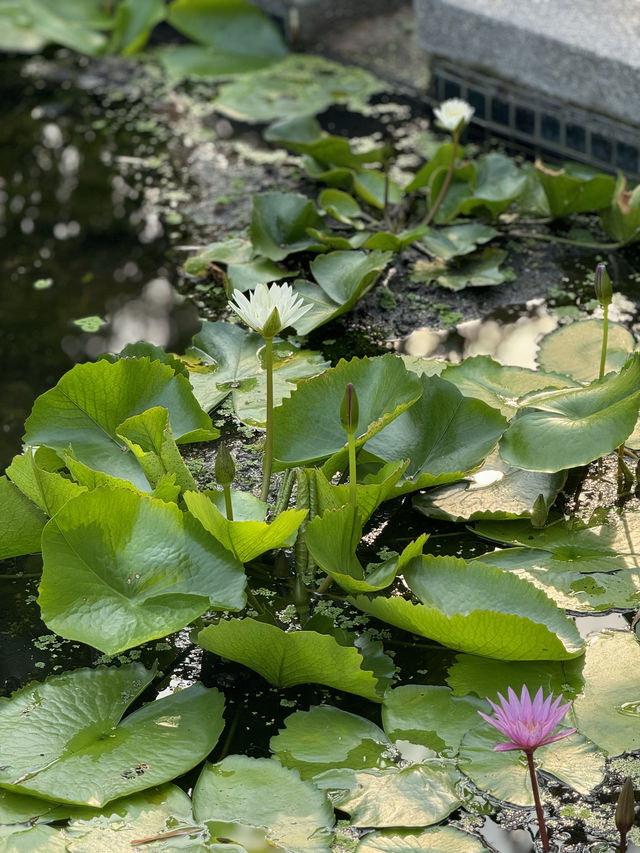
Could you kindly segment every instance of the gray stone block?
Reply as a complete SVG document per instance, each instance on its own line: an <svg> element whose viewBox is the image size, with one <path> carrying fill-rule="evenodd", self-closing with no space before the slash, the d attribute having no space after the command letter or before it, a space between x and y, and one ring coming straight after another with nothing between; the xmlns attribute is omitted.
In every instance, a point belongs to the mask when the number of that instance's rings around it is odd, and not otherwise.
<svg viewBox="0 0 640 853"><path fill-rule="evenodd" d="M284 22L288 39L291 43L312 45L318 35L349 20L379 14L397 9L411 0L254 0L263 10Z"/></svg>
<svg viewBox="0 0 640 853"><path fill-rule="evenodd" d="M414 0L420 46L431 54L446 58L460 66L475 69L545 94L559 100L640 126L640 4L634 0L473 0Z"/></svg>

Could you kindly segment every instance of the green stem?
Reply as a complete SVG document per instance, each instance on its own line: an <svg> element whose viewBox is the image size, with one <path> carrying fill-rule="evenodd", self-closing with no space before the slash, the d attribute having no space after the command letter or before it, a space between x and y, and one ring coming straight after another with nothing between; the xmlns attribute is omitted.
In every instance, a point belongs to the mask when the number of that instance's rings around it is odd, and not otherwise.
<svg viewBox="0 0 640 853"><path fill-rule="evenodd" d="M428 226L433 220L446 194L452 179L455 167L459 143L460 130L453 131L453 147L449 167L437 197L430 209L422 224Z"/></svg>
<svg viewBox="0 0 640 853"><path fill-rule="evenodd" d="M276 517L288 507L296 474L295 469L289 468L285 473L281 483L279 491L273 511L273 517Z"/></svg>
<svg viewBox="0 0 640 853"><path fill-rule="evenodd" d="M333 582L333 578L331 576L327 576L317 588L315 591L316 595L321 595L327 592Z"/></svg>
<svg viewBox="0 0 640 853"><path fill-rule="evenodd" d="M528 239L535 239L543 241L591 249L595 251L604 250L613 250L621 248L626 245L628 241L622 241L615 243L594 243L583 241L578 241L546 234L542 234L534 232L526 232L514 230L507 231L509 237L520 237Z"/></svg>
<svg viewBox="0 0 640 853"><path fill-rule="evenodd" d="M224 495L227 520L233 521L233 512L231 494L231 489L230 484L225 484L222 486Z"/></svg>
<svg viewBox="0 0 640 853"><path fill-rule="evenodd" d="M604 376L607 352L608 332L608 314L609 306L604 304L603 309L603 330L601 354L599 374L599 379Z"/></svg>
<svg viewBox="0 0 640 853"><path fill-rule="evenodd" d="M350 502L354 509L357 509L357 490L356 467L356 453L355 432L348 432L348 439L349 471Z"/></svg>
<svg viewBox="0 0 640 853"><path fill-rule="evenodd" d="M266 433L263 460L263 475L261 497L261 501L268 502L273 453L273 338L265 338L266 387Z"/></svg>
<svg viewBox="0 0 640 853"><path fill-rule="evenodd" d="M533 751L525 749L524 751L527 758L537 817L540 831L540 835L543 851L549 851L550 849L546 825L542 808L537 781L535 767L533 759Z"/></svg>

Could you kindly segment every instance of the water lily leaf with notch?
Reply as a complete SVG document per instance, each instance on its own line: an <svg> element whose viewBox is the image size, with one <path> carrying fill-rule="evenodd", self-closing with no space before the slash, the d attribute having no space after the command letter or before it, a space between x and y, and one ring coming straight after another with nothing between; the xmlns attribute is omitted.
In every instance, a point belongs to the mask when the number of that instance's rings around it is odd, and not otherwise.
<svg viewBox="0 0 640 853"><path fill-rule="evenodd" d="M356 549L362 535L362 524L357 510L349 505L333 510L329 510L322 515L315 518L307 525L305 536L309 551L318 566L350 594L376 591L389 586L406 565L414 558L421 555L427 535L423 534L416 540L408 545L399 556L395 556L374 567L368 566L366 572L356 555Z"/></svg>
<svg viewBox="0 0 640 853"><path fill-rule="evenodd" d="M307 229L318 227L322 224L322 220L312 200L303 195L294 193L268 192L253 195L253 209L250 230L251 240L255 251L273 261L279 261L293 253L313 248L315 242L307 233Z"/></svg>
<svg viewBox="0 0 640 853"><path fill-rule="evenodd" d="M360 251L350 250L332 252L317 257L309 265L319 288L309 282L298 280L294 282L293 289L313 307L293 325L299 334L306 334L315 328L350 310L363 295L373 286L391 258L391 252L374 251L368 254Z"/></svg>
<svg viewBox="0 0 640 853"><path fill-rule="evenodd" d="M220 87L218 96L215 100L216 109L234 118L260 122L269 122L274 120L302 116L317 115L333 104L342 103L356 110L367 103L370 96L387 88L386 84L363 69L353 66L346 66L314 55L292 54L274 66L245 76L241 79Z"/></svg>
<svg viewBox="0 0 640 853"><path fill-rule="evenodd" d="M363 244L365 248L369 249L388 250L398 253L425 235L428 229L427 226L418 226L413 228L402 231L396 234L391 232L381 231L374 234Z"/></svg>
<svg viewBox="0 0 640 853"><path fill-rule="evenodd" d="M360 522L364 524L378 506L392 495L395 485L402 476L410 462L406 461L384 465L376 472L367 474L361 483L356 483L356 500ZM350 500L350 484L333 485L319 468L306 469L315 479L318 507L318 515L323 515L326 510L337 509L346 505Z"/></svg>
<svg viewBox="0 0 640 853"><path fill-rule="evenodd" d="M462 290L469 286L478 287L494 286L516 278L510 268L500 269L501 265L507 256L507 251L493 248L487 248L480 253L470 256L452 268L450 272L443 272L435 276L435 280L439 286L456 291Z"/></svg>
<svg viewBox="0 0 640 853"><path fill-rule="evenodd" d="M363 228L362 224L358 221L362 216L362 211L357 201L350 195L341 190L332 188L322 190L318 198L319 207L323 209L336 220L342 223L350 225L356 228Z"/></svg>
<svg viewBox="0 0 640 853"><path fill-rule="evenodd" d="M48 516L52 516L69 500L86 491L85 487L63 476L59 472L65 464L56 456L52 459L46 448L33 449L29 448L21 455L15 456L7 470L7 475L16 486Z"/></svg>
<svg viewBox="0 0 640 853"><path fill-rule="evenodd" d="M370 169L361 169L353 172L353 189L360 198L368 204L380 210L384 209L386 196L388 204L399 204L402 199L402 188L382 171Z"/></svg>
<svg viewBox="0 0 640 853"><path fill-rule="evenodd" d="M477 562L470 565L456 558L427 555L413 561L404 572L405 580L420 603L416 604L398 596L393 598L357 596L349 599L356 607L373 616L415 634L436 640L446 646L482 656L511 660L551 659L562 660L578 656L583 650L582 640L575 626L553 602L532 585L494 567Z"/></svg>
<svg viewBox="0 0 640 853"><path fill-rule="evenodd" d="M552 506L558 493L566 481L566 472L553 474L525 471L510 466L502 460L497 452L492 452L477 471L468 475L460 482L450 484L413 497L413 507L426 516L454 521L469 521L483 519L513 519L523 517L530 518L535 502L541 493L547 506Z"/></svg>
<svg viewBox="0 0 640 853"><path fill-rule="evenodd" d="M360 446L418 399L422 391L420 379L405 368L402 361L390 353L381 357L342 360L334 367L300 385L296 393L274 409L274 457L276 469L309 464L329 457L346 446L346 435L341 425L339 415L341 403L348 383L353 383L359 402L359 424L355 445Z"/></svg>
<svg viewBox="0 0 640 853"><path fill-rule="evenodd" d="M600 563L605 563L604 568L612 571L593 571L594 567L591 562L587 562L587 573L581 573L582 561L557 560L548 552L524 548L495 550L482 556L482 562L510 571L538 587L561 608L577 612L590 612L607 611L613 609L637 609L640 605L640 571L625 569L619 572L623 558L600 558Z"/></svg>
<svg viewBox="0 0 640 853"><path fill-rule="evenodd" d="M229 521L211 499L209 492L204 493L190 491L185 493L184 497L188 510L202 525L210 533L242 563L246 563L264 552L287 544L290 538L300 525L307 514L306 510L289 509L282 512L269 524L264 521L248 520L235 520Z"/></svg>
<svg viewBox="0 0 640 853"><path fill-rule="evenodd" d="M0 700L0 728L3 745L3 766L0 770L0 785L11 790L34 794L52 800L100 807L111 800L163 783L191 769L211 751L222 731L224 698L217 690L195 685L144 706L120 721L125 710L150 682L156 673L136 663L113 668L81 669L48 678L42 683L35 682L17 691L11 698Z"/></svg>
<svg viewBox="0 0 640 853"><path fill-rule="evenodd" d="M490 226L474 223L448 226L439 229L429 228L420 241L434 255L442 260L447 261L459 256L469 254L475 250L477 246L488 242L498 235L498 231Z"/></svg>
<svg viewBox="0 0 640 853"><path fill-rule="evenodd" d="M615 186L615 180L612 176L601 173L585 165L577 163L566 163L562 168L556 170L545 166L539 161L535 161L539 180L544 190L549 205L550 215L554 218L563 217L573 213L601 210L610 206Z"/></svg>
<svg viewBox="0 0 640 853"><path fill-rule="evenodd" d="M217 55L221 54L230 61L234 69L238 59L246 59L251 69L256 58L263 64L281 59L287 55L287 49L280 32L275 23L257 7L243 0L217 0L213 3L208 0L173 0L167 11L167 22L177 30L200 44L214 48Z"/></svg>
<svg viewBox="0 0 640 853"><path fill-rule="evenodd" d="M523 407L500 440L500 455L510 464L529 470L553 472L586 464L610 452L622 444L633 430L637 420L640 403L640 354L633 354L625 364L619 374L608 374L584 388L550 391L531 394L519 403Z"/></svg>
<svg viewBox="0 0 640 853"><path fill-rule="evenodd" d="M209 263L235 264L240 265L251 261L253 254L253 247L250 241L240 238L232 238L227 240L214 242L206 246L198 255L188 259L185 265L185 271L192 275L203 275L206 271Z"/></svg>
<svg viewBox="0 0 640 853"><path fill-rule="evenodd" d="M180 453L173 437L167 409L160 407L154 407L141 414L127 419L117 429L117 435L132 452L140 464L148 480L154 488L168 475L173 475L174 481L181 491L197 488L195 482Z"/></svg>
<svg viewBox="0 0 640 853"><path fill-rule="evenodd" d="M245 606L245 578L240 563L192 517L179 511L176 505L126 490L101 487L92 492L86 492L64 505L42 532L43 568L39 602L45 624L62 636L90 644L108 654L114 654L182 628L209 608L239 610Z"/></svg>
<svg viewBox="0 0 640 853"><path fill-rule="evenodd" d="M479 838L453 826L428 827L424 831L412 830L384 830L367 834L361 839L356 848L356 853L482 853L486 848Z"/></svg>
<svg viewBox="0 0 640 853"><path fill-rule="evenodd" d="M522 191L527 180L527 176L516 166L511 158L499 153L489 153L478 160L477 173L477 182L471 197L460 204L459 213L466 214L488 211L492 217L496 217L507 209L518 197Z"/></svg>
<svg viewBox="0 0 640 853"><path fill-rule="evenodd" d="M268 841L265 849L275 846L291 853L329 853L333 822L333 811L325 794L310 783L302 780L297 772L282 766L277 761L232 754L216 764L206 763L195 787L193 795L194 814L197 820L214 828L217 822L228 822L265 829Z"/></svg>
<svg viewBox="0 0 640 853"><path fill-rule="evenodd" d="M11 557L40 552L41 547L41 533L47 521L47 517L42 510L17 488L6 476L1 476L0 481L0 559L6 559Z"/></svg>
<svg viewBox="0 0 640 853"><path fill-rule="evenodd" d="M481 355L464 359L459 365L446 365L440 376L457 386L464 396L478 398L499 411L509 420L517 413L519 398L533 391L554 388L580 387L579 383L563 375L542 372L520 367L504 366L487 356Z"/></svg>
<svg viewBox="0 0 640 853"><path fill-rule="evenodd" d="M633 633L616 632L596 636L587 643L583 672L584 688L573 704L573 717L580 732L595 742L609 757L640 749L640 729L637 722L640 712L640 647Z"/></svg>
<svg viewBox="0 0 640 853"><path fill-rule="evenodd" d="M557 329L544 336L540 342L536 360L545 371L561 371L568 376L580 382L591 382L599 377L599 373L604 321L600 319L588 319L568 324ZM604 373L619 371L635 348L634 336L623 326L617 323L609 322L608 327L607 352Z"/></svg>
<svg viewBox="0 0 640 853"><path fill-rule="evenodd" d="M255 423L262 424L266 419L266 375L262 358L264 342L261 336L254 332L248 332L231 323L203 321L202 329L193 339L194 346L189 350L186 356L195 397L203 408L209 411L219 404L230 392L233 396L234 407L239 416L241 412ZM293 344L275 339L274 344L274 404L276 405L294 390L296 380L315 375L323 370L327 364L319 353L299 349Z"/></svg>
<svg viewBox="0 0 640 853"><path fill-rule="evenodd" d="M123 450L117 435L117 427L128 418L141 413L152 407L162 406L168 409L173 434L178 443L206 440L218 437L219 432L212 427L210 418L201 410L185 377L176 374L169 365L143 358L139 359L125 358L112 363L103 360L93 363L79 364L63 375L55 387L38 397L26 422L25 445L44 445L63 452L71 446L76 459L91 467L113 476L129 480L143 490L149 489L149 483L133 453Z"/></svg>
<svg viewBox="0 0 640 853"><path fill-rule="evenodd" d="M522 806L532 806L534 802L531 789L528 769L519 751L494 752L493 746L506 739L485 723L482 728L474 728L464 737L459 754L459 767L480 788L498 799ZM575 734L566 739L536 749L536 766L564 782L581 793L586 795L603 782L605 773L605 759L596 745L579 734ZM567 717L563 724L570 725ZM485 708L490 711L488 703Z"/></svg>
<svg viewBox="0 0 640 853"><path fill-rule="evenodd" d="M365 451L387 462L399 459L410 459L405 478L395 489L396 495L461 479L465 473L480 465L499 439L507 425L506 419L497 411L479 400L464 397L454 385L437 376L421 375L422 394L418 401L366 443Z"/></svg>
<svg viewBox="0 0 640 853"><path fill-rule="evenodd" d="M216 625L211 625L199 632L197 639L198 644L209 651L253 669L270 683L279 687L288 687L304 683L318 683L380 702L382 698L379 694L382 682L374 676L373 672L362 668L365 662L363 657L355 647L343 647L333 636L307 630L286 632L273 625L248 618L220 622Z"/></svg>
<svg viewBox="0 0 640 853"><path fill-rule="evenodd" d="M617 180L613 198L609 210L602 211L600 215L600 222L606 233L614 240L627 243L636 241L640 235L640 189L637 185L633 190L627 190L626 177L620 174Z"/></svg>

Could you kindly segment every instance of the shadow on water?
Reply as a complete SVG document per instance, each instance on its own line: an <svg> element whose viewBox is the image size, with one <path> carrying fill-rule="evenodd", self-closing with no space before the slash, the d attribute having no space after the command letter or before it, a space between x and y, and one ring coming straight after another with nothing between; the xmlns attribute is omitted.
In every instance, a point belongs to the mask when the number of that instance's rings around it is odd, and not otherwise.
<svg viewBox="0 0 640 853"><path fill-rule="evenodd" d="M0 345L2 412L0 419L0 468L4 468L19 448L24 422L35 397L55 384L60 376L76 362L92 359L105 350L117 351L128 342L144 339L169 348L181 348L198 328L197 310L173 291L174 268L167 256L168 240L158 216L147 202L147 190L155 184L157 164L162 162L164 140L148 131L132 105L104 104L65 80L39 79L36 73L25 75L23 61L3 60L0 75L0 238L2 242L0 300ZM73 322L85 318L102 318L85 320L82 328Z"/></svg>

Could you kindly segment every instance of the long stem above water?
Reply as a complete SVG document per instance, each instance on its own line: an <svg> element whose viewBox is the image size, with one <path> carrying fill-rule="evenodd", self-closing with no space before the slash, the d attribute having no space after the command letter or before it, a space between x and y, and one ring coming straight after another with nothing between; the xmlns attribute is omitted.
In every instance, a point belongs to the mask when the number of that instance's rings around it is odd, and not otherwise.
<svg viewBox="0 0 640 853"><path fill-rule="evenodd" d="M357 511L357 489L356 466L356 453L355 432L348 432L348 439L349 473L350 499L351 507L352 505Z"/></svg>
<svg viewBox="0 0 640 853"><path fill-rule="evenodd" d="M600 364L599 373L599 379L604 376L607 352L608 334L608 312L609 306L604 304L603 309L603 328L602 343Z"/></svg>
<svg viewBox="0 0 640 853"><path fill-rule="evenodd" d="M433 220L446 194L452 179L458 152L460 130L453 131L453 145L449 167L437 197L430 209L422 224L428 226Z"/></svg>
<svg viewBox="0 0 640 853"><path fill-rule="evenodd" d="M265 338L266 387L266 433L263 460L263 475L261 496L261 500L265 502L268 500L269 494L271 472L273 455L273 338Z"/></svg>
<svg viewBox="0 0 640 853"><path fill-rule="evenodd" d="M524 750L527 759L535 805L537 818L539 826L541 843L544 851L549 851L550 849L547 831L538 788L536 773L533 757L533 751L529 750Z"/></svg>

